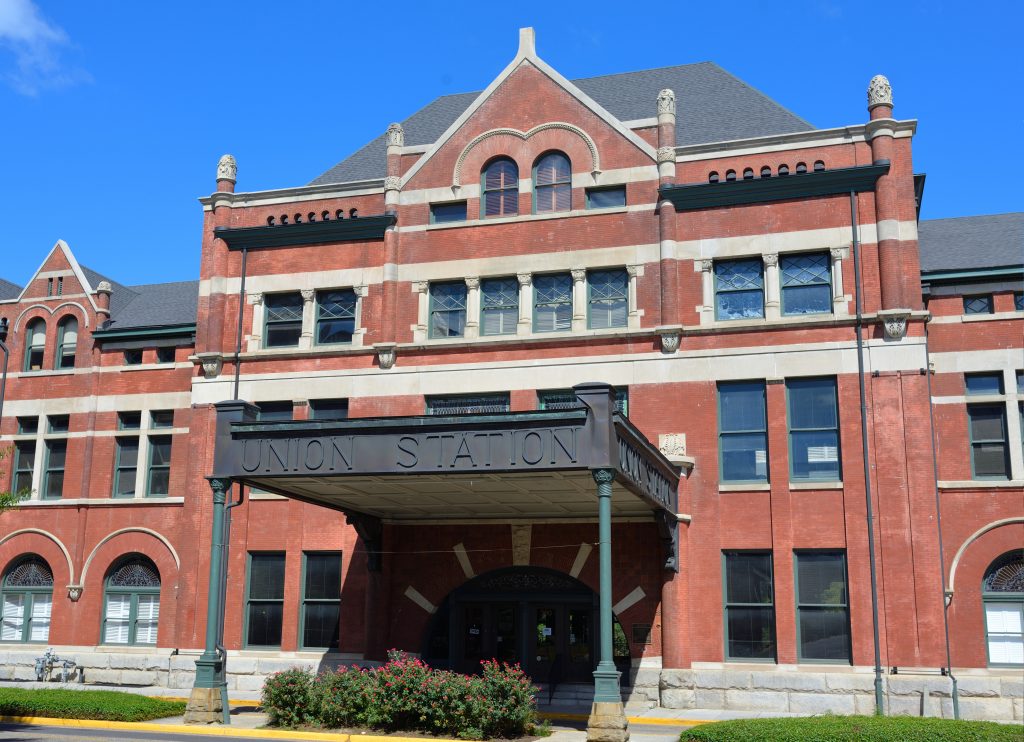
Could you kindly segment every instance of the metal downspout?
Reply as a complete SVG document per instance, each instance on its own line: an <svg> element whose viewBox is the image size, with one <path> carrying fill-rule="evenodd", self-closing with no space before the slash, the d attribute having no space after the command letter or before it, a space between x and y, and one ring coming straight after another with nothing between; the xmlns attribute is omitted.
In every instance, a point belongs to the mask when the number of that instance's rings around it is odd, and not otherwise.
<svg viewBox="0 0 1024 742"><path fill-rule="evenodd" d="M884 704L882 672L880 650L879 615L873 513L870 479L870 468L867 426L867 416L863 351L862 287L861 282L859 232L855 191L850 191L850 204L855 280L856 335L863 461L871 592L874 654L874 671L875 713L880 716L885 714Z"/></svg>
<svg viewBox="0 0 1024 742"><path fill-rule="evenodd" d="M952 686L951 695L954 719L959 720L960 716L958 692L958 684L952 668L948 612L947 591L948 587L944 559L941 501L938 483L938 475L936 432L932 391L931 367L928 324L926 320L924 328L926 359L927 367L926 372L929 408L930 429L932 442L933 471L935 483L935 502L940 574L941 578L946 660L946 672L950 678Z"/></svg>

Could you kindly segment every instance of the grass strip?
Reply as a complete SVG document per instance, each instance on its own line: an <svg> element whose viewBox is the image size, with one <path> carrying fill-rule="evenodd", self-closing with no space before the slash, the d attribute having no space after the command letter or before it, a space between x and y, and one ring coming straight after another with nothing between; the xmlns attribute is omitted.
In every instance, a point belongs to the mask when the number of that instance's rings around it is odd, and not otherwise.
<svg viewBox="0 0 1024 742"><path fill-rule="evenodd" d="M751 719L717 722L683 732L680 738L682 742L927 742L1024 742L1024 729L1018 724L896 716L885 717L824 715L816 717Z"/></svg>
<svg viewBox="0 0 1024 742"><path fill-rule="evenodd" d="M172 701L134 694L111 691L51 689L0 688L0 716L17 716L136 722L184 714L186 704L181 701Z"/></svg>

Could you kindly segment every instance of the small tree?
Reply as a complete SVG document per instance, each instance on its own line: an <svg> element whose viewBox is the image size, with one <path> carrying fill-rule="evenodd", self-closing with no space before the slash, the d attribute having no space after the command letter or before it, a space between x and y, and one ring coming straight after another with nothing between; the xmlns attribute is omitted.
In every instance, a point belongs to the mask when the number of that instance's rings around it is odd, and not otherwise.
<svg viewBox="0 0 1024 742"><path fill-rule="evenodd" d="M26 498L30 495L30 490L27 488L17 492L0 489L0 513L12 508L20 501ZM4 461L10 458L13 450L11 446L0 448L0 483L6 481L8 476L8 471Z"/></svg>

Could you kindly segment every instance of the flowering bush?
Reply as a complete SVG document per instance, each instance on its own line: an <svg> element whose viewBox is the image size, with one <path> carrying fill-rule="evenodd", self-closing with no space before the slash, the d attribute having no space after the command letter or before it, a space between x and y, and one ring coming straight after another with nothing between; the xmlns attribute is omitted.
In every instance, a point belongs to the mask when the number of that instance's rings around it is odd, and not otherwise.
<svg viewBox="0 0 1024 742"><path fill-rule="evenodd" d="M315 676L302 670L291 670L271 676L264 685L263 702L272 724L282 726L319 725L326 728L366 727L391 731L414 731L472 739L521 736L533 731L536 718L534 694L537 690L518 665L485 660L481 675L471 676L433 668L403 653L392 651L385 666L368 670L357 667L344 667Z"/></svg>

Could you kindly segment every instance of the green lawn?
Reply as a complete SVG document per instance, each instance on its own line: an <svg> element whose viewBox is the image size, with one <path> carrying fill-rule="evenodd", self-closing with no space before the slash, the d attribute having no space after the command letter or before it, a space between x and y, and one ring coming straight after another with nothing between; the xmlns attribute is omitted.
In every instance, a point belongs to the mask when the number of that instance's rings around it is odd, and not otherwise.
<svg viewBox="0 0 1024 742"><path fill-rule="evenodd" d="M681 742L697 741L705 742L1024 742L1024 727L1020 724L1000 724L991 722L961 721L911 717L829 716L820 717L756 719L718 722L700 726L682 733Z"/></svg>
<svg viewBox="0 0 1024 742"><path fill-rule="evenodd" d="M55 718L124 721L142 721L184 714L186 704L181 701L171 701L134 694L111 691L72 690L56 689L29 689L0 687L0 716L27 716Z"/></svg>

